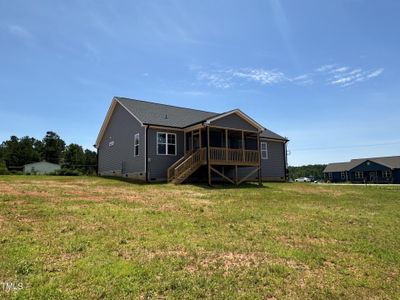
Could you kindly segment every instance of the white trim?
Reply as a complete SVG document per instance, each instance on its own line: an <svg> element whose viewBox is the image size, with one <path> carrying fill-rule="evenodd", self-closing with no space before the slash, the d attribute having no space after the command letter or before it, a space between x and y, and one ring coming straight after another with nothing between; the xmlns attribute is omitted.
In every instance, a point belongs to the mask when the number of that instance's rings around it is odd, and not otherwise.
<svg viewBox="0 0 400 300"><path fill-rule="evenodd" d="M145 181L147 178L147 158L148 160L147 155L147 130L148 126L146 124L144 127L144 155L143 153L144 161L144 165Z"/></svg>
<svg viewBox="0 0 400 300"><path fill-rule="evenodd" d="M156 132L156 154L162 156L176 156L177 154L177 145L178 145L177 141L177 137L176 133L164 132ZM158 144L159 146L158 139L158 135L161 134L165 134L166 141L165 144L166 148L166 152L165 154L161 153L158 152ZM175 142L174 147L175 145L175 153L173 154L169 154L168 151L168 144L169 146L168 139L168 135L174 135L175 137ZM171 145L173 145L172 143Z"/></svg>
<svg viewBox="0 0 400 300"><path fill-rule="evenodd" d="M184 131L184 129L180 128L172 127L168 126L154 125L147 125L149 128L154 129L170 130L173 131Z"/></svg>
<svg viewBox="0 0 400 300"><path fill-rule="evenodd" d="M265 128L253 119L247 115L239 109L234 109L236 110L229 111L206 120L206 124L210 125L210 123L227 116L232 114L236 114L243 119L252 125L257 128L261 131L263 131Z"/></svg>
<svg viewBox="0 0 400 300"><path fill-rule="evenodd" d="M265 160L269 159L268 150L268 143L266 142L261 142L260 145L260 149L261 159ZM263 148L263 143L266 147L266 148L264 151ZM263 152L267 153L266 154L266 156L263 156Z"/></svg>
<svg viewBox="0 0 400 300"><path fill-rule="evenodd" d="M108 110L105 118L102 125L99 133L96 140L96 148L98 148L110 121L112 115L114 111L117 104L117 103L121 105L124 109L138 121L143 128L144 124L131 112L118 100L115 98L113 98L110 106Z"/></svg>
<svg viewBox="0 0 400 300"><path fill-rule="evenodd" d="M137 133L135 134L134 135L134 157L138 157L140 154L140 135L141 134ZM137 152L138 152L136 155L136 146L137 148ZM136 139L138 143L136 145Z"/></svg>

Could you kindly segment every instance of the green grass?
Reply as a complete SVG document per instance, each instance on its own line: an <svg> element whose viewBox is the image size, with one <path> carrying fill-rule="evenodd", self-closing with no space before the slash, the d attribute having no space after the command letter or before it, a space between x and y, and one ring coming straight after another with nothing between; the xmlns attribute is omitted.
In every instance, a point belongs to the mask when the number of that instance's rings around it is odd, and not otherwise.
<svg viewBox="0 0 400 300"><path fill-rule="evenodd" d="M303 184L267 183L263 189L250 184L241 187L221 186L211 189L203 186L154 184L136 184L114 179L82 177L0 176L0 299L155 299L166 298L189 299L199 298L236 299L344 299L394 299L400 296L400 186L334 186ZM23 288L11 291L3 287L7 283L22 283Z"/></svg>

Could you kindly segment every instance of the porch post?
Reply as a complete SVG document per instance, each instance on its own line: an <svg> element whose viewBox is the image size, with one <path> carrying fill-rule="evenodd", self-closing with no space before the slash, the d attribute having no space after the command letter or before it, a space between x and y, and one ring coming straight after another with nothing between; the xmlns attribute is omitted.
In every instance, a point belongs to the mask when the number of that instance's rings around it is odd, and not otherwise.
<svg viewBox="0 0 400 300"><path fill-rule="evenodd" d="M228 129L225 129L225 160L228 161Z"/></svg>
<svg viewBox="0 0 400 300"><path fill-rule="evenodd" d="M245 161L245 148L244 135L244 131L242 130L241 134L242 132L242 159L244 163Z"/></svg>
<svg viewBox="0 0 400 300"><path fill-rule="evenodd" d="M208 125L207 128L207 159L208 177L208 185L211 186L211 173L210 156L210 130Z"/></svg>
<svg viewBox="0 0 400 300"><path fill-rule="evenodd" d="M200 150L202 146L202 140L201 131L201 127L199 130L199 146Z"/></svg>
<svg viewBox="0 0 400 300"><path fill-rule="evenodd" d="M261 188L263 186L262 182L262 178L261 161L261 153L260 138L260 134L261 133L257 132L257 138L258 156L258 183Z"/></svg>

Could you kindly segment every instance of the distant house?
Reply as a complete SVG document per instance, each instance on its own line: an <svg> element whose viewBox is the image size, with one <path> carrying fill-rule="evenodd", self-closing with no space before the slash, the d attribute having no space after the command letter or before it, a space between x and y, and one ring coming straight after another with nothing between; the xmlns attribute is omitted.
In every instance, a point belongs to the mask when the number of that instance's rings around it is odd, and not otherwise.
<svg viewBox="0 0 400 300"><path fill-rule="evenodd" d="M51 163L44 161L40 161L42 162L36 162L24 165L23 170L24 173L41 174L49 174L61 169L60 165Z"/></svg>
<svg viewBox="0 0 400 300"><path fill-rule="evenodd" d="M395 183L400 184L400 156L394 156L390 157L378 157L372 158L354 159L349 162L345 162L328 164L324 171L324 177L326 181L333 182L345 182L362 183L366 182L373 183Z"/></svg>
<svg viewBox="0 0 400 300"><path fill-rule="evenodd" d="M258 180L285 181L287 176L286 144L287 139L267 129L238 109L222 113L216 113L149 102L119 97L114 97L96 141L96 146L98 153L98 175L103 176L117 176L130 177L146 181L165 181L180 183L186 180L196 180L205 181L211 184L212 180L222 179L238 184L246 180Z"/></svg>

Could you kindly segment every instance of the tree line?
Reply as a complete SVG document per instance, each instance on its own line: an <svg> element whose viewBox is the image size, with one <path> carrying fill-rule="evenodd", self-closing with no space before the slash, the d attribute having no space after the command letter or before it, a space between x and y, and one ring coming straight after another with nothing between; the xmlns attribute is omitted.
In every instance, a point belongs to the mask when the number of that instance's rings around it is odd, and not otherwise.
<svg viewBox="0 0 400 300"><path fill-rule="evenodd" d="M289 174L289 178L294 180L294 179L302 177L312 177L316 180L320 180L323 179L323 170L325 169L326 165L320 164L314 164L316 165L294 166L289 166L288 168Z"/></svg>
<svg viewBox="0 0 400 300"><path fill-rule="evenodd" d="M72 175L85 174L95 174L97 162L96 152L84 148L78 144L72 143L68 145L62 140L58 134L52 131L48 131L42 140L27 136L19 138L16 136L11 136L9 140L3 141L0 145L0 169L15 170L19 170L26 164L42 161L58 164L62 167L61 173L67 173L71 171Z"/></svg>

